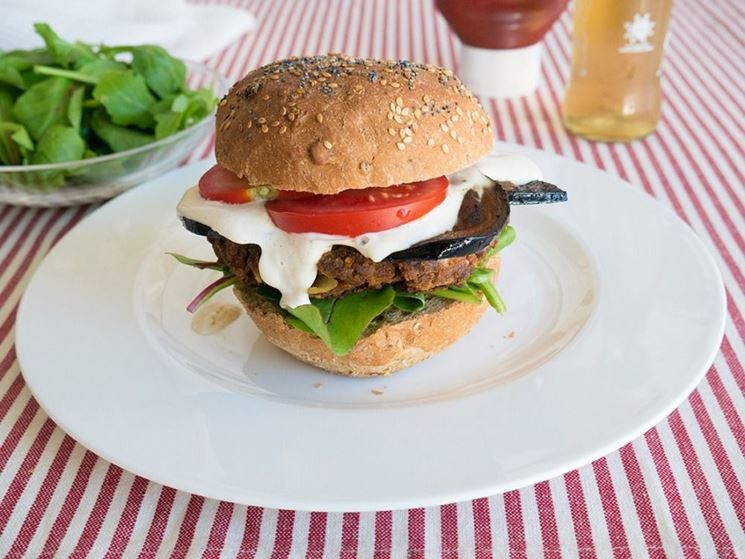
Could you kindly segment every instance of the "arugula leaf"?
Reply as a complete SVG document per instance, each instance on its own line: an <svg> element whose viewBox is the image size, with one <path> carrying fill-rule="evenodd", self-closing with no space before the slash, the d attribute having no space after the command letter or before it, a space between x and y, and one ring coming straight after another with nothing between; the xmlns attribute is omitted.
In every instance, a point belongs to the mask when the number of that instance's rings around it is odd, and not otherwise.
<svg viewBox="0 0 745 559"><path fill-rule="evenodd" d="M183 93L174 97L172 101L171 100L170 110L174 112L181 113L185 112L189 106L190 100L189 96Z"/></svg>
<svg viewBox="0 0 745 559"><path fill-rule="evenodd" d="M309 303L316 308L320 314L322 322L327 323L331 317L331 311L334 309L335 299L311 299ZM304 322L299 317L291 315L292 309L285 311L285 319L290 326L311 334L315 334L313 328ZM309 310L300 312L312 315L312 322L315 322L315 313ZM277 290L277 298L275 302L279 304L280 294Z"/></svg>
<svg viewBox="0 0 745 559"><path fill-rule="evenodd" d="M153 45L145 45L132 48L132 65L135 71L142 75L148 87L161 98L181 90L186 79L186 68L183 62L170 56L166 50L161 47Z"/></svg>
<svg viewBox="0 0 745 559"><path fill-rule="evenodd" d="M467 283L466 285L460 286L450 286L446 288L442 288L431 291L430 294L438 297L460 301L473 304L480 304L482 300Z"/></svg>
<svg viewBox="0 0 745 559"><path fill-rule="evenodd" d="M21 164L28 155L34 148L33 142L25 128L21 125L17 123L5 121L0 121L0 162L6 165L16 165Z"/></svg>
<svg viewBox="0 0 745 559"><path fill-rule="evenodd" d="M27 131L21 124L5 122L0 124L4 128L12 131L11 137L17 144L28 151L32 151L34 148L34 144Z"/></svg>
<svg viewBox="0 0 745 559"><path fill-rule="evenodd" d="M281 296L280 291L275 288L263 283L256 286L256 291L258 295L266 299L276 303L279 303Z"/></svg>
<svg viewBox="0 0 745 559"><path fill-rule="evenodd" d="M212 91L206 88L196 89L196 90L187 91L183 94L188 98L188 104L184 110L183 123L183 127L188 127L210 115L217 101ZM176 110L172 105L171 110Z"/></svg>
<svg viewBox="0 0 745 559"><path fill-rule="evenodd" d="M316 329L322 332L324 336L330 334L326 325L329 321L336 301L333 299L311 299L311 306L317 310L324 325L322 327L317 321L317 316L315 312L310 309L302 309L309 306L298 307L295 309L301 309L298 315L293 315L294 309L283 309L287 321L292 326L308 333L314 334ZM278 303L281 295L276 289L276 297L275 302ZM304 318L299 318L302 316L310 320L306 323Z"/></svg>
<svg viewBox="0 0 745 559"><path fill-rule="evenodd" d="M38 35L42 37L54 61L66 68L76 64L83 63L96 58L90 46L80 42L70 43L60 38L51 28L47 23L35 23L34 28Z"/></svg>
<svg viewBox="0 0 745 559"><path fill-rule="evenodd" d="M95 78L74 70L68 70L50 66L35 65L33 69L34 74L41 76L52 76L66 78L75 81L91 84L95 84L98 82Z"/></svg>
<svg viewBox="0 0 745 559"><path fill-rule="evenodd" d="M513 243L516 238L516 233L513 227L509 225L503 228L498 237L497 243L495 247L497 253L502 250L508 246Z"/></svg>
<svg viewBox="0 0 745 559"><path fill-rule="evenodd" d="M121 62L120 62L106 58L97 58L78 66L77 72L96 80L95 84L98 82L104 73L111 71L118 71L127 70L127 65Z"/></svg>
<svg viewBox="0 0 745 559"><path fill-rule="evenodd" d="M292 315L288 314L284 316L284 318L288 325L298 330L300 330L309 334L316 335L313 329L311 328L302 320Z"/></svg>
<svg viewBox="0 0 745 559"><path fill-rule="evenodd" d="M54 125L47 130L39 140L35 151L31 157L31 162L35 164L62 162L80 160L85 152L85 143L78 133L73 128L60 125Z"/></svg>
<svg viewBox="0 0 745 559"><path fill-rule="evenodd" d="M33 138L39 140L50 127L55 124L61 124L67 121L67 110L69 99L75 90L73 83L68 79L57 77L50 77L32 86L17 98L13 109L13 113L18 122L24 125Z"/></svg>
<svg viewBox="0 0 745 559"><path fill-rule="evenodd" d="M194 91L168 96L154 105L152 111L155 117L156 123L155 135L158 140L190 126L210 115L216 101L211 91L206 89L201 89Z"/></svg>
<svg viewBox="0 0 745 559"><path fill-rule="evenodd" d="M312 299L311 302L320 312L324 322L328 323L335 305L336 301L335 299L328 298L326 299Z"/></svg>
<svg viewBox="0 0 745 559"><path fill-rule="evenodd" d="M426 301L424 293L415 293L396 291L393 306L405 312L415 312L424 309L426 306Z"/></svg>
<svg viewBox="0 0 745 559"><path fill-rule="evenodd" d="M154 141L154 137L142 131L113 124L104 110L97 110L91 115L90 124L96 135L109 145L112 151L117 152L124 151L145 145Z"/></svg>
<svg viewBox="0 0 745 559"><path fill-rule="evenodd" d="M217 261L211 262L194 259L177 253L167 252L166 254L170 255L180 263L186 265L200 269L208 269L226 272L228 269Z"/></svg>
<svg viewBox="0 0 745 559"><path fill-rule="evenodd" d="M35 48L37 49L23 50L19 49L5 52L0 55L4 57L11 57L15 60L17 64L23 63L23 70L28 69L35 65L39 64L43 65L52 63L54 62L48 49L44 48Z"/></svg>
<svg viewBox="0 0 745 559"><path fill-rule="evenodd" d="M74 130L79 131L81 126L83 109L83 99L85 91L84 87L80 86L75 89L70 97L70 98L67 110L67 117Z"/></svg>
<svg viewBox="0 0 745 559"><path fill-rule="evenodd" d="M331 339L330 349L338 355L343 355L348 353L352 350L362 333L368 326L372 320L378 316L391 306L395 297L395 291L391 286L377 290L370 290L345 296L337 300L333 308L329 322L329 332Z"/></svg>
<svg viewBox="0 0 745 559"><path fill-rule="evenodd" d="M298 329L318 336L336 355L345 355L351 351L364 331L376 317L380 315L394 303L397 292L390 286L377 290L369 290L345 296L338 299L312 299L310 304L284 310L288 324ZM278 304L279 294L273 288L263 289L258 288L258 294Z"/></svg>
<svg viewBox="0 0 745 559"><path fill-rule="evenodd" d="M494 270L480 266L475 268L466 283L470 286L481 291L489 303L498 313L502 314L507 310L504 302L493 284Z"/></svg>
<svg viewBox="0 0 745 559"><path fill-rule="evenodd" d="M182 118L182 114L170 111L168 112L155 115L156 124L155 131L155 139L159 140L175 133L181 128Z"/></svg>
<svg viewBox="0 0 745 559"><path fill-rule="evenodd" d="M21 72L30 68L30 64L17 57L5 54L0 56L0 81L18 88L22 90L26 89L26 85Z"/></svg>
<svg viewBox="0 0 745 559"><path fill-rule="evenodd" d="M477 304L481 303L481 298L477 295L480 291L492 307L501 314L507 310L505 304L493 283L494 271L486 266L480 265L474 269L464 285L458 286L451 286L431 291L430 294L438 297L456 300L469 303ZM500 233L495 246L486 253L482 259L482 263L487 261L495 254L514 242L516 235L514 228L508 225Z"/></svg>
<svg viewBox="0 0 745 559"><path fill-rule="evenodd" d="M13 120L13 116L14 94L10 91L10 87L0 83L0 120L7 121Z"/></svg>
<svg viewBox="0 0 745 559"><path fill-rule="evenodd" d="M137 74L130 70L124 71L109 71L102 74L97 85L93 90L93 97L101 102L115 124L124 125L136 125L142 128L152 127L154 121L151 110L156 101L148 89L142 76Z"/></svg>
<svg viewBox="0 0 745 559"><path fill-rule="evenodd" d="M326 323L319 309L315 306L311 304L307 304L292 308L285 309L291 316L288 323L297 328L303 331L314 334L320 338L333 352L333 347L330 334Z"/></svg>

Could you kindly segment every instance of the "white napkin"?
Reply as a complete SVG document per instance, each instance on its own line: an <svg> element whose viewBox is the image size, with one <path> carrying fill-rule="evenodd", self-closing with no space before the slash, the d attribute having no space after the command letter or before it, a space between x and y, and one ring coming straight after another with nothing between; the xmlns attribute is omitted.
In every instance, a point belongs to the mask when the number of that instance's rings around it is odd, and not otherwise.
<svg viewBox="0 0 745 559"><path fill-rule="evenodd" d="M200 61L218 52L242 34L254 28L255 18L245 10L221 4L188 3L182 0L0 0L0 50L25 49L39 46L43 42L33 31L33 22L47 22L64 39L112 45L145 44L159 44L178 58Z"/></svg>

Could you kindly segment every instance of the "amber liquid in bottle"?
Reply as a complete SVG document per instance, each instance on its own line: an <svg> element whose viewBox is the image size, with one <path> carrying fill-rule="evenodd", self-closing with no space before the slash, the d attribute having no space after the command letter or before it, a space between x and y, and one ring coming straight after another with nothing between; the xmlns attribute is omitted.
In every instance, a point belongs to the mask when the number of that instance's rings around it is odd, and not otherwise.
<svg viewBox="0 0 745 559"><path fill-rule="evenodd" d="M660 117L661 95L659 76L665 38L673 0L575 0L574 33L571 77L564 101L563 112L564 124L573 133L593 140L608 141L626 141L642 137L654 131Z"/></svg>

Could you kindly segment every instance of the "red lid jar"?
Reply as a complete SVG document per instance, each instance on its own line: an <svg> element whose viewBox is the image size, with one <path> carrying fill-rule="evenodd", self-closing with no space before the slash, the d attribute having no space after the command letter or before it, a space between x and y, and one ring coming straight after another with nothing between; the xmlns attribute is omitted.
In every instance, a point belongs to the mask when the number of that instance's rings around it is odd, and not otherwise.
<svg viewBox="0 0 745 559"><path fill-rule="evenodd" d="M524 95L533 91L537 85L540 72L541 40L566 6L568 0L436 0L436 5L463 44L461 54L459 73L464 82L477 93L488 96L507 97Z"/></svg>

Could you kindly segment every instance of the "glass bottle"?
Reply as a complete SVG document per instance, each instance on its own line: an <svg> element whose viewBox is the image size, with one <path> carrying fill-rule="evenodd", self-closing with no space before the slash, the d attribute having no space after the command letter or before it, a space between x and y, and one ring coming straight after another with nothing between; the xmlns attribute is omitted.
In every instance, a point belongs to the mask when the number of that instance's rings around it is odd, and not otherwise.
<svg viewBox="0 0 745 559"><path fill-rule="evenodd" d="M574 134L598 141L626 141L642 137L654 131L660 116L661 97L660 72L664 45L673 0L576 0L574 7L574 32L571 77L564 99L563 116L565 127Z"/></svg>

